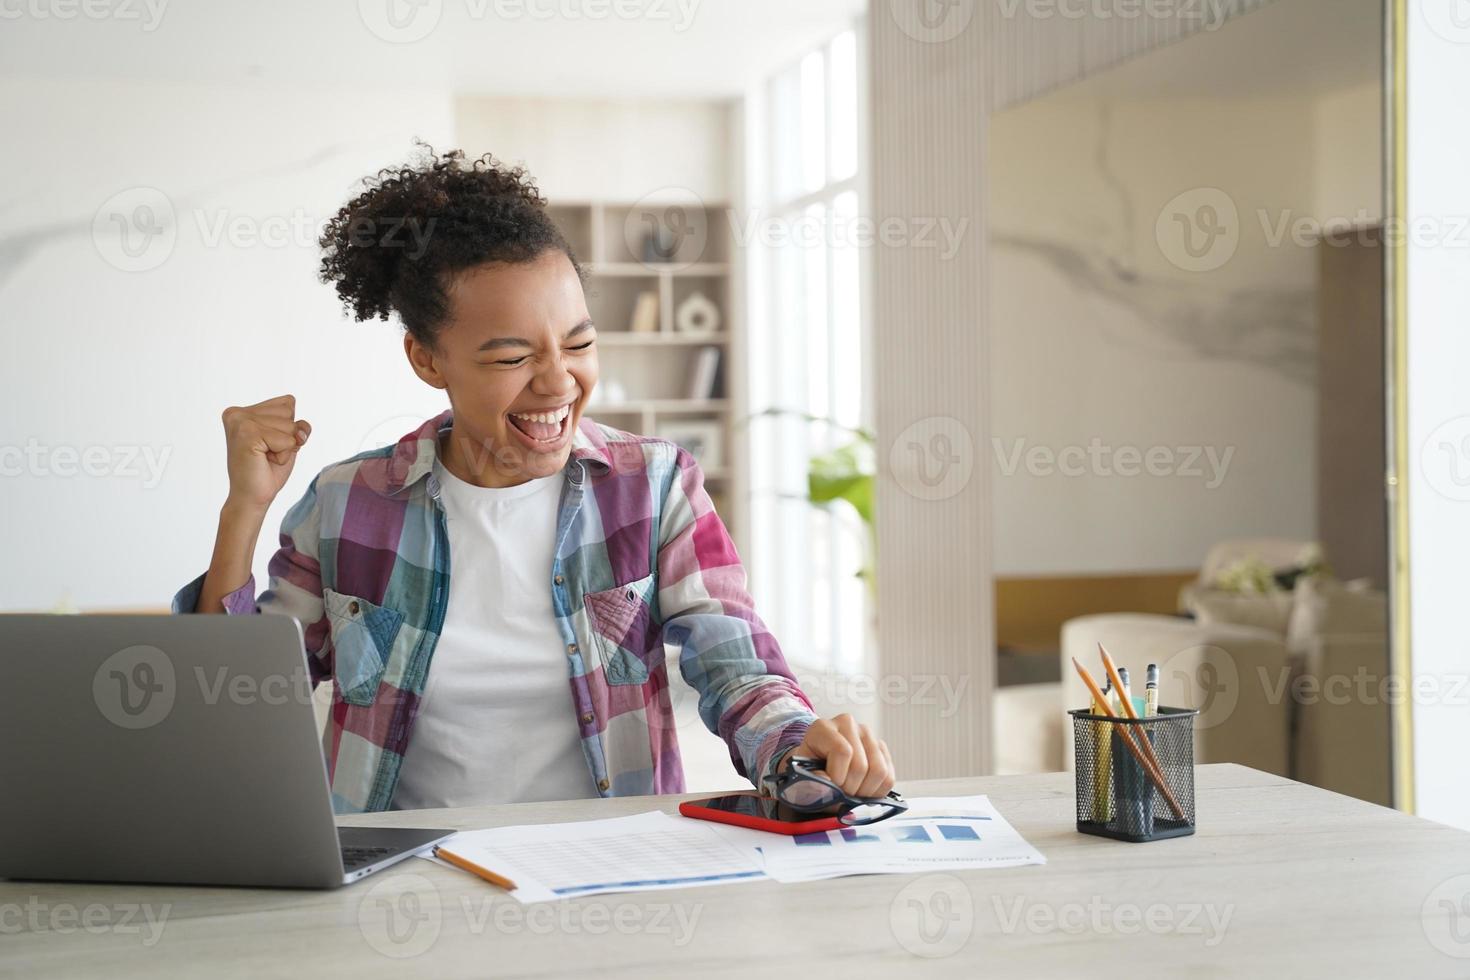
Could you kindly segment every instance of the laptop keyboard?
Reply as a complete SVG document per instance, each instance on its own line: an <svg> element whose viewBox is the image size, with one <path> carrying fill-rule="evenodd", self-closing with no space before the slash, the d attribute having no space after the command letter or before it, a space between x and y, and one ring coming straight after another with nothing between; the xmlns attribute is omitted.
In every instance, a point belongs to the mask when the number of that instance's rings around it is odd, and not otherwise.
<svg viewBox="0 0 1470 980"><path fill-rule="evenodd" d="M344 869L349 871L366 866L393 854L398 853L399 849L382 846L342 846L341 852Z"/></svg>

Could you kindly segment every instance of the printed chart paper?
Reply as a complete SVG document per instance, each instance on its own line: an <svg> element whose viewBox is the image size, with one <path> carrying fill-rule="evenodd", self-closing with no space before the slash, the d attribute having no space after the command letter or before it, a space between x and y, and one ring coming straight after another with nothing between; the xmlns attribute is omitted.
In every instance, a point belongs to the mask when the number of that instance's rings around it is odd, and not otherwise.
<svg viewBox="0 0 1470 980"><path fill-rule="evenodd" d="M765 878L756 853L726 843L709 824L679 819L657 811L627 817L548 825L507 827L460 832L440 846L474 863L511 879L519 886L509 894L525 903L612 892L624 892L720 884Z"/></svg>
<svg viewBox="0 0 1470 980"><path fill-rule="evenodd" d="M459 832L442 845L449 851L514 881L518 887L509 894L525 904L595 894L737 883L768 878L787 883L858 874L897 874L1046 863L1045 858L1012 828L984 796L912 799L907 813L873 825L791 837L653 811L621 818L535 826L518 826ZM447 865L426 852L419 857Z"/></svg>
<svg viewBox="0 0 1470 980"><path fill-rule="evenodd" d="M1019 835L984 796L911 799L908 812L872 825L791 837L718 824L718 833L733 845L758 851L766 874L779 882L793 882L868 873L917 873L968 868L1003 867L1045 863L1045 857Z"/></svg>

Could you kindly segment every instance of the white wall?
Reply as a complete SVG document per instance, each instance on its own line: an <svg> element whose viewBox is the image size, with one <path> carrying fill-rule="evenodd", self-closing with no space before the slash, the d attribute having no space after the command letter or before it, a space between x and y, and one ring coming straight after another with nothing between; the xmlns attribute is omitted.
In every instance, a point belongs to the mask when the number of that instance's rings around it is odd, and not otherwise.
<svg viewBox="0 0 1470 980"><path fill-rule="evenodd" d="M1221 538L1255 536L1313 537L1315 530L1315 259L1309 247L1277 233L1297 220L1352 214L1360 202L1377 208L1379 165L1376 85L1329 98L1093 98L1086 83L995 116L991 130L992 336L990 358L992 445L984 447L993 471L996 575L1167 571L1197 567L1209 547ZM1196 269L1170 234L1172 216L1223 202L1236 212L1218 211L1230 237ZM1070 452L1068 472L1044 454Z"/></svg>
<svg viewBox="0 0 1470 980"><path fill-rule="evenodd" d="M0 123L8 151L0 157L0 185L7 188L0 239L0 300L6 344L0 366L0 513L0 533L7 559L0 568L0 609L158 607L208 563L217 516L227 485L220 414L224 407L291 392L316 432L266 522L256 554L255 572L262 583L282 516L320 467L358 451L378 429L400 433L443 407L443 396L415 379L404 360L397 328L380 322L359 325L343 318L333 289L316 282L318 226L348 198L354 180L407 157L414 135L445 145L454 132L448 94L403 90L391 94L304 88L8 79L0 82ZM121 271L103 257L116 251L117 231L103 214L103 233L94 241L93 218L112 195L143 185L164 192L176 219L172 252L161 234L139 259L167 258L146 271ZM208 242L220 222L235 222L256 240ZM92 448L91 474L62 475L78 466L66 454ZM153 453L160 477L127 460L130 453ZM106 209L137 218L135 197ZM279 244L263 244L258 235L282 232Z"/></svg>
<svg viewBox="0 0 1470 980"><path fill-rule="evenodd" d="M1465 681L1470 672L1470 631L1466 627L1466 597L1470 590L1470 390L1466 373L1470 363L1470 246L1464 224L1470 217L1470 183L1465 179L1470 156L1470 130L1463 126L1465 93L1470 92L1470 29L1450 19L1449 4L1414 15L1412 3L1408 24L1408 218L1426 223L1429 234L1410 236L1408 247L1408 407L1407 472L1412 673L1416 684L1424 686L1411 705L1415 811L1425 817L1470 829L1470 780L1466 776L1465 746L1470 743L1470 713L1466 707Z"/></svg>
<svg viewBox="0 0 1470 980"><path fill-rule="evenodd" d="M564 201L607 200L633 202L670 187L691 191L707 203L727 202L731 196L730 103L719 101L651 101L623 102L565 99L512 99L472 96L455 100L456 129L467 153L478 155L490 151L505 162L525 164L545 196Z"/></svg>

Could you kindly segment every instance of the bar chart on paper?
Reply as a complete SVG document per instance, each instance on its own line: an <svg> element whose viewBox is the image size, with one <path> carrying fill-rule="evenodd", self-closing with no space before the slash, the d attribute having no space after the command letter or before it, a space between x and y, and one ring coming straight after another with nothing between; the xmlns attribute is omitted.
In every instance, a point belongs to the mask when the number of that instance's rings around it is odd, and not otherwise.
<svg viewBox="0 0 1470 980"><path fill-rule="evenodd" d="M983 796L956 798L926 798L909 800L909 811L875 824L787 837L721 826L720 831L732 843L758 851L766 874L779 881L789 882L867 873L905 873L962 868L999 867L1046 863L1044 857L1022 838Z"/></svg>
<svg viewBox="0 0 1470 980"><path fill-rule="evenodd" d="M986 816L954 815L938 818L925 818L902 815L876 825L798 835L794 836L794 845L799 847L828 846L855 843L877 843L882 842L920 844L954 841L980 842L983 838L977 825L993 818ZM964 823L945 821L972 821Z"/></svg>

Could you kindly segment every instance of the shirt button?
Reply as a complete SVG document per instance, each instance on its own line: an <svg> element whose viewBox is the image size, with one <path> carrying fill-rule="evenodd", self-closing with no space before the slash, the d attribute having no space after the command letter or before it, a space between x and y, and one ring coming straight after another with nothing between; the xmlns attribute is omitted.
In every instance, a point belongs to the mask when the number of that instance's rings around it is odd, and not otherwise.
<svg viewBox="0 0 1470 980"><path fill-rule="evenodd" d="M593 723L594 717L591 713L585 713L580 716L581 723L586 724Z"/></svg>
<svg viewBox="0 0 1470 980"><path fill-rule="evenodd" d="M597 783L599 791L607 791L609 787L609 783L607 779L602 779Z"/></svg>
<svg viewBox="0 0 1470 980"><path fill-rule="evenodd" d="M359 602L354 601L349 604L349 613L356 616L360 610Z"/></svg>
<svg viewBox="0 0 1470 980"><path fill-rule="evenodd" d="M558 585L563 584L564 580L563 576L558 574L554 578L554 583Z"/></svg>
<svg viewBox="0 0 1470 980"><path fill-rule="evenodd" d="M569 653L576 653L578 649L577 643L572 643L567 645L567 649Z"/></svg>

